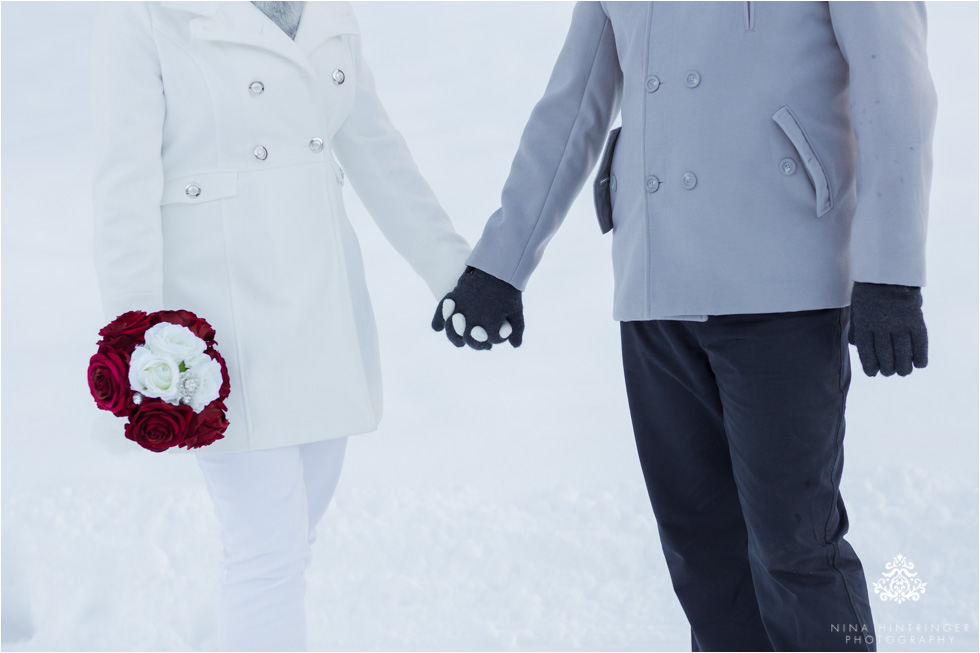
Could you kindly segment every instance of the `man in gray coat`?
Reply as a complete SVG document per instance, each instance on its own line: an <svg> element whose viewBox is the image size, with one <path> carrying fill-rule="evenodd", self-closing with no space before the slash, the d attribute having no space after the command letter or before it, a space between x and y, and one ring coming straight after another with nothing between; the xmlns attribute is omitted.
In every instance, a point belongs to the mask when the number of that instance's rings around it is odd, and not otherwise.
<svg viewBox="0 0 980 653"><path fill-rule="evenodd" d="M920 288L925 282L924 248L936 98L926 61L926 18L923 3L851 2L581 2L574 9L571 27L545 93L531 114L502 194L502 207L492 215L457 287L440 304L432 323L456 345L487 349L506 340L518 347L524 331L521 292L598 158L606 135L621 108L622 128L610 137L595 190L602 231L612 230L615 279L614 317L621 322L624 369L636 444L675 591L691 624L693 650L874 650L874 630L861 562L845 539L847 515L839 493L845 401L850 379L847 339L856 345L866 374L905 375L927 363Z"/></svg>

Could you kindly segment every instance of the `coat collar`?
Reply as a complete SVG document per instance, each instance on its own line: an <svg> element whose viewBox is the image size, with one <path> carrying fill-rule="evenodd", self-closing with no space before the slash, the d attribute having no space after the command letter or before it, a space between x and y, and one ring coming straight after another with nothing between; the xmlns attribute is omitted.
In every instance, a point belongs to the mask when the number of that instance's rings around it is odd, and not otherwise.
<svg viewBox="0 0 980 653"><path fill-rule="evenodd" d="M191 13L204 16L208 16L213 15L221 3L216 1L164 1L160 3L163 8Z"/></svg>
<svg viewBox="0 0 980 653"><path fill-rule="evenodd" d="M295 40L289 38L281 29L250 2L227 1L205 1L181 2L163 1L160 6L171 10L187 12L194 15L190 20L190 30L192 37L204 40L235 43L267 49L291 60L313 76L314 72L309 57L322 43L335 36L342 34L358 34L358 29L349 4L344 2L331 2L309 1L305 5Z"/></svg>

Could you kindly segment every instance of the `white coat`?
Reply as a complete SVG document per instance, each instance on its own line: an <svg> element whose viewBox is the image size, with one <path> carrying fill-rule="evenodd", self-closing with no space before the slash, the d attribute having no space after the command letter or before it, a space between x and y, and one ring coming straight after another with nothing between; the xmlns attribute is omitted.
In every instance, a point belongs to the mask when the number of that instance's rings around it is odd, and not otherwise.
<svg viewBox="0 0 980 653"><path fill-rule="evenodd" d="M381 384L377 336L358 245L342 202L343 164L356 191L387 238L439 298L452 289L470 252L416 168L404 141L388 119L362 55L357 26L348 3L308 2L294 41L249 2L122 2L105 4L96 18L91 51L91 88L97 147L94 183L95 259L107 321L128 310L187 309L208 320L216 330L219 349L228 365L232 387L227 403L230 425L225 437L203 451L242 451L292 445L375 430L381 415Z"/></svg>

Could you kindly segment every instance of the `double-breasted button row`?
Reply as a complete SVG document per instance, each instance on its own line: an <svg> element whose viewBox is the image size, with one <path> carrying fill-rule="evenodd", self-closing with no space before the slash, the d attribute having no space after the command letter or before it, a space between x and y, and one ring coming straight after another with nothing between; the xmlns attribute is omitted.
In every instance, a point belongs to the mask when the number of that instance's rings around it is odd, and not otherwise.
<svg viewBox="0 0 980 653"><path fill-rule="evenodd" d="M689 71L685 76L685 82L686 86L693 89L699 86L701 82L701 77L698 71ZM646 91L652 93L658 91L662 83L659 77L651 76L646 79L645 85Z"/></svg>
<svg viewBox="0 0 980 653"><path fill-rule="evenodd" d="M318 137L313 137L308 143L309 149L314 153L321 153L324 147L324 140ZM253 151L253 156L257 159L263 161L268 158L268 151L266 147L258 144Z"/></svg>
<svg viewBox="0 0 980 653"><path fill-rule="evenodd" d="M260 81L256 80L251 82L248 87L249 92L253 95L259 95L263 93L265 89L264 84ZM336 85L340 85L344 83L346 79L344 71L340 69L337 69L332 72L331 78Z"/></svg>
<svg viewBox="0 0 980 653"><path fill-rule="evenodd" d="M688 190L691 190L695 188L697 184L697 176L692 172L685 172L681 177L681 181L684 188ZM662 182L658 177L651 175L646 178L645 185L647 192L654 193L660 189Z"/></svg>
<svg viewBox="0 0 980 653"><path fill-rule="evenodd" d="M264 84L260 81L257 80L250 83L248 87L249 91L252 95L261 95L264 91ZM335 84L340 85L344 83L346 79L344 71L340 69L337 69L332 72L331 78Z"/></svg>

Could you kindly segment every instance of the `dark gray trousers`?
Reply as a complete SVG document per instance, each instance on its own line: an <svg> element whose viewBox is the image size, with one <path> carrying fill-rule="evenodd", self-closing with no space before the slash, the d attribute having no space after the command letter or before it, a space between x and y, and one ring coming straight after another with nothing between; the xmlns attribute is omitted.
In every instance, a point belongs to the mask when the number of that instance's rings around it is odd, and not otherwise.
<svg viewBox="0 0 980 653"><path fill-rule="evenodd" d="M637 449L674 589L691 625L693 650L814 650L874 650L874 631L865 578L858 556L843 538L849 524L839 490L843 461L844 409L851 375L846 336L849 308L774 314L711 316L706 323L659 320L621 324L624 369Z"/></svg>

